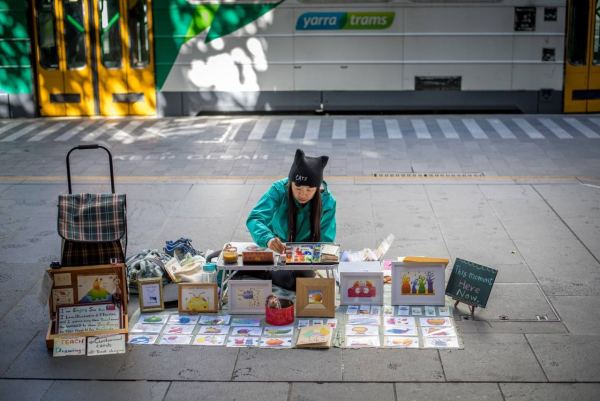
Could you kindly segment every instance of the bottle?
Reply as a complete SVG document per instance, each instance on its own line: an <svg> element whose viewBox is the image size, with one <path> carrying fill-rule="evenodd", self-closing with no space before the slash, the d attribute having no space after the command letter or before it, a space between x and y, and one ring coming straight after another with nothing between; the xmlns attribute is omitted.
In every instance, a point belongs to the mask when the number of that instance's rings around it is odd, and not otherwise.
<svg viewBox="0 0 600 401"><path fill-rule="evenodd" d="M217 277L216 264L211 262L208 262L203 265L203 267L202 282L207 283L217 283Z"/></svg>

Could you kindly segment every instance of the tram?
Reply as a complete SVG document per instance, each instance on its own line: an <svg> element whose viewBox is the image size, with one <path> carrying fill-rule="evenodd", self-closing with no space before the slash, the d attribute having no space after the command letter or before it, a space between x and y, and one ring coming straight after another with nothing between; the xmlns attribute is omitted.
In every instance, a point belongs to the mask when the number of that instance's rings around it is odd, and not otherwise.
<svg viewBox="0 0 600 401"><path fill-rule="evenodd" d="M310 112L480 110L534 113L591 113L600 111L600 7L597 0L383 0L361 1L290 0L272 1L244 0L1 0L0 5L0 117L45 116L169 116L229 112Z"/></svg>

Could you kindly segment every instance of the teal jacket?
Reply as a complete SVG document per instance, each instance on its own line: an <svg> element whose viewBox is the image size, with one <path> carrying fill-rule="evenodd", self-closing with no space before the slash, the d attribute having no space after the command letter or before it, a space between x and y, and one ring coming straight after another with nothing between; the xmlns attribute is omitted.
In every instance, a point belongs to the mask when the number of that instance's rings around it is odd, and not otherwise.
<svg viewBox="0 0 600 401"><path fill-rule="evenodd" d="M247 219L246 224L255 243L259 246L266 247L268 242L276 236L284 242L288 241L288 222L287 218L288 208L288 178L284 178L273 183L268 191L264 194L250 213ZM327 188L327 184L323 182L324 189L321 193L322 203L321 230L321 242L334 242L336 234L336 200ZM296 202L298 209L296 233L295 242L310 241L310 204L303 206Z"/></svg>

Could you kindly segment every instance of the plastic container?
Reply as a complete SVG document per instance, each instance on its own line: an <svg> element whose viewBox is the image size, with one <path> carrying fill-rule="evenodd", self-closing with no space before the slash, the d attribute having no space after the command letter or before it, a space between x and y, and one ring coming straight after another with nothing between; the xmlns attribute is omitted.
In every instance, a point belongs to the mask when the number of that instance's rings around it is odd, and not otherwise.
<svg viewBox="0 0 600 401"><path fill-rule="evenodd" d="M205 283L217 283L217 277L216 264L211 262L203 264L202 272L200 275L200 282Z"/></svg>
<svg viewBox="0 0 600 401"><path fill-rule="evenodd" d="M280 299L281 308L271 308L266 305L265 314L265 320L268 324L280 326L293 324L294 320L294 304L291 300L285 299Z"/></svg>

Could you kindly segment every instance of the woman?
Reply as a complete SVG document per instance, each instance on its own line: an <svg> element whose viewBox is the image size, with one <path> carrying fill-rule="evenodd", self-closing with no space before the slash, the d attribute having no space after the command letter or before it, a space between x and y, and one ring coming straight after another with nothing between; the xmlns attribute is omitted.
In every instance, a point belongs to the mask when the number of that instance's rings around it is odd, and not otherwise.
<svg viewBox="0 0 600 401"><path fill-rule="evenodd" d="M259 246L267 247L278 253L285 253L285 242L334 242L336 234L336 200L327 188L327 184L323 180L323 170L328 161L328 156L314 157L305 156L304 152L298 148L288 177L273 183L268 191L263 195L247 218L246 224L255 243ZM295 290L295 277L314 277L314 271L277 271L272 273L271 277L274 284L290 290Z"/></svg>

